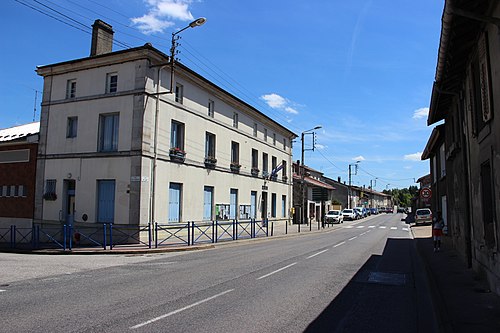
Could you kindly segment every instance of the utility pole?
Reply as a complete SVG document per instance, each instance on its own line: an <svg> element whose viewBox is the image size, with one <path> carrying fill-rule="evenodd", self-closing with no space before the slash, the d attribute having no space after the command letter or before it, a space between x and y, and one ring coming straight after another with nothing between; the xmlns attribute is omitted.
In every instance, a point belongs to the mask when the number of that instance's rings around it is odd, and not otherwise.
<svg viewBox="0 0 500 333"><path fill-rule="evenodd" d="M348 176L349 180L348 191L348 208L352 208L351 205L352 196L351 179L351 174L352 176L351 170L351 166L355 166L355 176L357 173L358 167L358 163L360 163L360 161L356 161L355 163L349 164L349 169Z"/></svg>
<svg viewBox="0 0 500 333"><path fill-rule="evenodd" d="M312 149L307 149L309 150L313 150L314 152L315 144L314 135L314 130L316 130L322 128L322 126L317 126L312 129L307 130L302 132L301 135L301 164L300 168L301 176L301 211L301 216L302 220L301 223L303 223L306 218L306 213L305 215L307 198L306 194L305 177L304 154L305 150L306 150L304 146L304 140L305 134L312 134L313 136L313 144Z"/></svg>

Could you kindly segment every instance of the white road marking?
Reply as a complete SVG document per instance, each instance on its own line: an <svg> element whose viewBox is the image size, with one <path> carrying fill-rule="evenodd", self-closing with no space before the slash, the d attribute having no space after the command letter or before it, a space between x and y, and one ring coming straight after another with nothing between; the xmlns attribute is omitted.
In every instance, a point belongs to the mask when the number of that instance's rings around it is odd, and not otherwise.
<svg viewBox="0 0 500 333"><path fill-rule="evenodd" d="M288 268L298 263L296 262L281 268L272 272L262 276L256 279L259 280L265 278L279 272Z"/></svg>
<svg viewBox="0 0 500 333"><path fill-rule="evenodd" d="M5 292L7 290L0 290L0 292Z"/></svg>
<svg viewBox="0 0 500 333"><path fill-rule="evenodd" d="M368 228L375 228L375 226L371 225L373 226L369 226Z"/></svg>
<svg viewBox="0 0 500 333"><path fill-rule="evenodd" d="M345 226L345 228L353 228L353 226Z"/></svg>
<svg viewBox="0 0 500 333"><path fill-rule="evenodd" d="M230 289L225 291L205 299L194 303L185 307L175 310L171 312L155 318L149 320L134 326L130 327L130 329L136 329L155 322L186 310L201 304L212 300L216 298L224 295L230 292L234 291L234 289Z"/></svg>
<svg viewBox="0 0 500 333"><path fill-rule="evenodd" d="M362 224L361 226L357 226L357 228L364 228L364 226Z"/></svg>
<svg viewBox="0 0 500 333"><path fill-rule="evenodd" d="M353 240L357 238L357 236L353 237L347 240L349 241Z"/></svg>
<svg viewBox="0 0 500 333"><path fill-rule="evenodd" d="M381 226L378 228L385 229L386 229L386 226Z"/></svg>
<svg viewBox="0 0 500 333"><path fill-rule="evenodd" d="M393 230L397 230L397 227L392 227L389 229Z"/></svg>
<svg viewBox="0 0 500 333"><path fill-rule="evenodd" d="M315 254L311 255L305 259L309 259L321 254L329 250L327 249L324 250L319 252Z"/></svg>
<svg viewBox="0 0 500 333"><path fill-rule="evenodd" d="M333 246L334 248L342 245L345 244L345 240L344 242L339 243Z"/></svg>
<svg viewBox="0 0 500 333"><path fill-rule="evenodd" d="M410 229L406 228L402 228L403 231L408 231Z"/></svg>
<svg viewBox="0 0 500 333"><path fill-rule="evenodd" d="M359 235L360 236L365 235L367 232L364 232Z"/></svg>

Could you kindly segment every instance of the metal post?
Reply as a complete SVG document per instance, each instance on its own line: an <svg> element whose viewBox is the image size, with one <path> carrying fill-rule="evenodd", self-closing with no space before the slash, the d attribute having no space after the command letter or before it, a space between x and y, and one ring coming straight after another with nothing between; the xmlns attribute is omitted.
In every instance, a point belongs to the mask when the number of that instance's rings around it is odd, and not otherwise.
<svg viewBox="0 0 500 333"><path fill-rule="evenodd" d="M11 248L15 248L15 246L16 240L15 242L16 236L16 227L15 225L11 225L11 235L10 233L11 243L10 241Z"/></svg>
<svg viewBox="0 0 500 333"><path fill-rule="evenodd" d="M187 224L188 230L188 246L190 245L194 245L194 222L189 222L188 220ZM191 240L190 237L190 231L191 233ZM190 228L190 223L191 225L191 231Z"/></svg>
<svg viewBox="0 0 500 333"><path fill-rule="evenodd" d="M112 232L113 227L112 222L109 226L110 232L110 249L111 251L113 247ZM104 249L106 249L106 245L107 241L106 236L107 226L105 223L103 226L104 240L103 245L104 243Z"/></svg>
<svg viewBox="0 0 500 333"><path fill-rule="evenodd" d="M150 250L152 247L152 233L151 222L148 222L148 246Z"/></svg>
<svg viewBox="0 0 500 333"><path fill-rule="evenodd" d="M218 239L218 222L219 221L215 220L215 243L217 243Z"/></svg>
<svg viewBox="0 0 500 333"><path fill-rule="evenodd" d="M72 250L72 246L73 232L73 228L71 224L70 223L68 230L69 228L68 232L69 242L69 248L70 252Z"/></svg>
<svg viewBox="0 0 500 333"><path fill-rule="evenodd" d="M215 237L214 239L215 233L215 223L212 219L212 243L215 243Z"/></svg>
<svg viewBox="0 0 500 333"><path fill-rule="evenodd" d="M158 223L156 222L154 222L155 234L155 248L158 248Z"/></svg>
<svg viewBox="0 0 500 333"><path fill-rule="evenodd" d="M66 248L67 234L67 227L65 223L63 226L63 249L65 252Z"/></svg>

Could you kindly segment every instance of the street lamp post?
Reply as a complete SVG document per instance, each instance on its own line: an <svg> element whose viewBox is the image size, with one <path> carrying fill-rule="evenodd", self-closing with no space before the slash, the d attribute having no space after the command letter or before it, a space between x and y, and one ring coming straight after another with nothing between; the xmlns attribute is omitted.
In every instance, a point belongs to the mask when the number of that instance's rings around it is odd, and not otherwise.
<svg viewBox="0 0 500 333"><path fill-rule="evenodd" d="M349 181L348 190L348 208L352 208L351 205L352 196L351 181L351 175L352 175L351 171L351 167L354 166L355 166L355 174L357 174L357 171L358 165L360 162L361 161L357 161L354 163L349 164L348 181Z"/></svg>
<svg viewBox="0 0 500 333"><path fill-rule="evenodd" d="M301 186L302 192L301 190L302 195L301 206L301 219L302 219L301 223L303 223L306 218L305 211L305 210L306 204L305 206L306 198L305 190L306 188L304 182L305 182L305 178L304 157L304 153L306 149L304 147L304 140L305 134L314 134L314 130L316 130L322 128L322 126L317 126L313 128L302 132L301 135L301 170L300 168L301 176ZM312 150L314 151L314 141Z"/></svg>
<svg viewBox="0 0 500 333"><path fill-rule="evenodd" d="M203 25L206 21L206 18L202 17L195 20L190 23L185 27L177 31L172 33L171 41L170 56L170 65L171 69L170 82L170 90L173 91L174 71L176 48L178 45L177 40L181 37L178 34L189 28L192 28Z"/></svg>

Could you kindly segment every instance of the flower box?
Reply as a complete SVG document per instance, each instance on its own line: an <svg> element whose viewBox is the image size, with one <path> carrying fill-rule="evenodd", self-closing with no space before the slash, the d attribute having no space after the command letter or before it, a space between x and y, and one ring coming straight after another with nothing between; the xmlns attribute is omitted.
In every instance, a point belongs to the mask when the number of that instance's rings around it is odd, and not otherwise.
<svg viewBox="0 0 500 333"><path fill-rule="evenodd" d="M231 171L237 173L240 171L241 166L240 164L235 162L231 162L230 167Z"/></svg>
<svg viewBox="0 0 500 333"><path fill-rule="evenodd" d="M53 192L48 192L43 195L43 199L49 201L55 201L57 198L57 194Z"/></svg>
<svg viewBox="0 0 500 333"><path fill-rule="evenodd" d="M258 168L254 167L252 167L251 172L252 176L257 176L259 175L259 171L260 171Z"/></svg>
<svg viewBox="0 0 500 333"><path fill-rule="evenodd" d="M210 157L205 157L204 163L207 168L215 168L217 161L217 159L213 157L209 156Z"/></svg>
<svg viewBox="0 0 500 333"><path fill-rule="evenodd" d="M175 147L174 148L170 148L169 153L170 158L172 161L179 162L184 162L186 153L185 151L179 148Z"/></svg>

